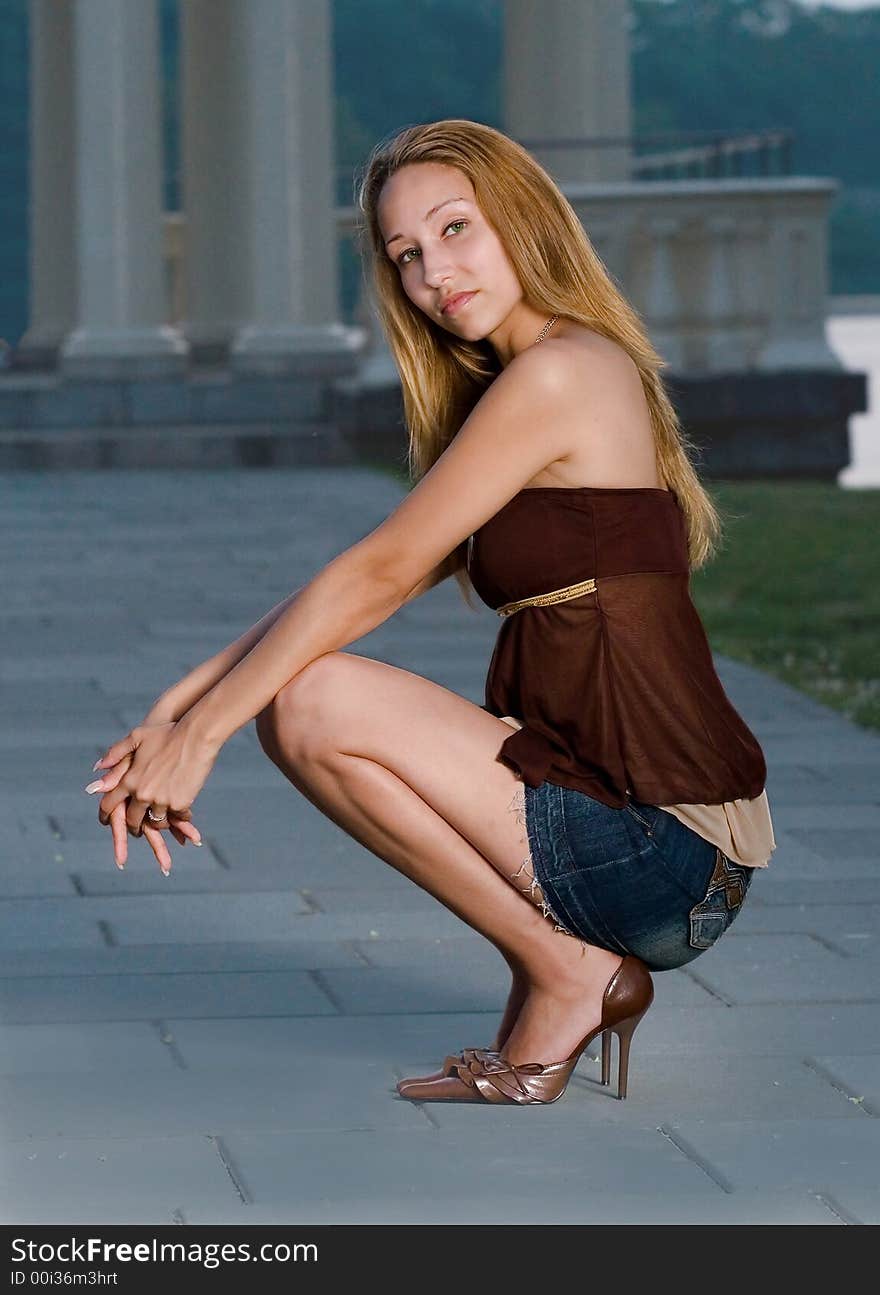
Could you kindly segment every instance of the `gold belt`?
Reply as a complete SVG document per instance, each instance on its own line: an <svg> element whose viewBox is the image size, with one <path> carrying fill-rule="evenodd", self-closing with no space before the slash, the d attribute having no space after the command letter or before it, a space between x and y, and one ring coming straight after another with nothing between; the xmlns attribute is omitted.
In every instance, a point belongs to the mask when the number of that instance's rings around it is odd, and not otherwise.
<svg viewBox="0 0 880 1295"><path fill-rule="evenodd" d="M543 594L537 595L508 603L496 609L498 616L508 616L521 609L530 606L545 606L575 598L583 594L595 592L597 587L595 578L591 578L574 585L569 586Z"/></svg>

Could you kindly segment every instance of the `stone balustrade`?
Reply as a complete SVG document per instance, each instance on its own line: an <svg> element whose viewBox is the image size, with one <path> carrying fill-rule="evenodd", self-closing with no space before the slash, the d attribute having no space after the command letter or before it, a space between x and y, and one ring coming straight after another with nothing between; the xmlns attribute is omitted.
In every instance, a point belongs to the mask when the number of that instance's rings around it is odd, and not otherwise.
<svg viewBox="0 0 880 1295"><path fill-rule="evenodd" d="M641 317L651 339L673 373L700 375L798 369L838 371L843 367L824 336L828 294L828 209L838 186L832 179L805 177L786 178L658 181L565 186L565 190L601 259ZM355 314L370 328L369 350L382 350L374 316L360 304ZM340 232L351 235L355 226L355 209L336 209Z"/></svg>

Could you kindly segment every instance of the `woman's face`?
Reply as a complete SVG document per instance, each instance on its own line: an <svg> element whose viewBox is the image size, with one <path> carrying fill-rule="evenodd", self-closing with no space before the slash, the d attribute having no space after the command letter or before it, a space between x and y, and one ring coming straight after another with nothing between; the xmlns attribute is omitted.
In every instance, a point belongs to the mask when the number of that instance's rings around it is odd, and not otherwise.
<svg viewBox="0 0 880 1295"><path fill-rule="evenodd" d="M472 341L488 338L503 355L512 349L512 331L518 317L524 314L532 318L541 318L524 305L521 287L499 238L476 205L472 183L457 167L428 162L406 165L387 180L379 197L377 214L387 255L397 269L403 290L417 308L451 334ZM468 301L449 311L442 308L458 294L473 294Z"/></svg>

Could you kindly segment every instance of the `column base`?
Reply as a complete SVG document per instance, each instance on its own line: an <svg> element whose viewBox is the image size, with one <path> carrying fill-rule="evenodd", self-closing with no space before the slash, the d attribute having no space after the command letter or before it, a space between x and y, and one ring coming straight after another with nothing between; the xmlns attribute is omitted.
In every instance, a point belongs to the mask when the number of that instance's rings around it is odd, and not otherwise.
<svg viewBox="0 0 880 1295"><path fill-rule="evenodd" d="M111 379L172 376L184 373L188 363L188 347L179 330L166 324L148 328L103 330L77 328L68 336L59 351L59 369L63 377L77 379L84 378Z"/></svg>
<svg viewBox="0 0 880 1295"><path fill-rule="evenodd" d="M52 370L57 366L59 352L70 327L61 327L55 328L31 328L22 336L12 352L12 367L24 370Z"/></svg>
<svg viewBox="0 0 880 1295"><path fill-rule="evenodd" d="M236 323L220 321L205 322L197 321L184 321L178 326L188 345L191 364L197 365L225 365L228 361L230 349L236 333Z"/></svg>
<svg viewBox="0 0 880 1295"><path fill-rule="evenodd" d="M787 369L822 370L843 371L844 367L840 360L824 338L815 336L806 338L788 337L771 338L754 360L754 367L761 371L773 371Z"/></svg>
<svg viewBox="0 0 880 1295"><path fill-rule="evenodd" d="M232 370L240 373L294 376L343 376L354 372L367 340L367 329L335 323L319 326L280 325L276 326L249 324L239 330L230 348L229 361Z"/></svg>

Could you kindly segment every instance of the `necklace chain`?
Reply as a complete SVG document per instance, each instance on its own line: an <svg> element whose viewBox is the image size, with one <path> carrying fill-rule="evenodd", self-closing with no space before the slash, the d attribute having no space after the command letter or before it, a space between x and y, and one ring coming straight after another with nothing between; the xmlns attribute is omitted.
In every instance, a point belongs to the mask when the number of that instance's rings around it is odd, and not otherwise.
<svg viewBox="0 0 880 1295"><path fill-rule="evenodd" d="M547 334L560 317L555 313L547 322L544 326L533 344L535 345L543 341Z"/></svg>

